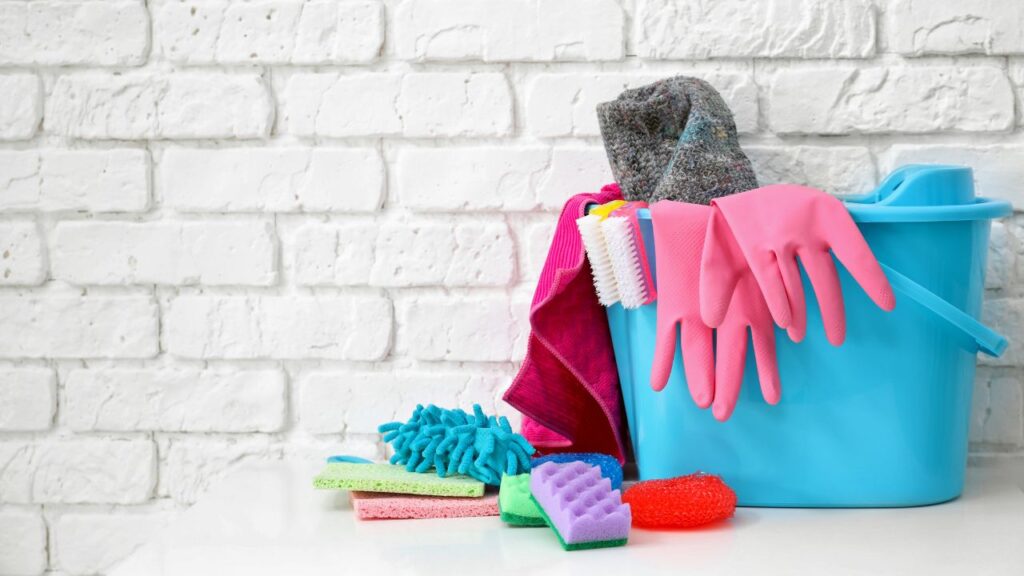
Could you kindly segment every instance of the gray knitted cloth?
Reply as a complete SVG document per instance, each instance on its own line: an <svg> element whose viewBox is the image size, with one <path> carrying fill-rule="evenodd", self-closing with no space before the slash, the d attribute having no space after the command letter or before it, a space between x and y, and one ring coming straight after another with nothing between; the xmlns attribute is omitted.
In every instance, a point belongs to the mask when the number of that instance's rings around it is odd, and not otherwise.
<svg viewBox="0 0 1024 576"><path fill-rule="evenodd" d="M615 100L597 105L597 110L601 131L613 173L626 200L652 202L667 199L707 205L715 198L758 187L750 161L740 149L732 113L716 90L705 81L693 77L677 76L624 92Z"/></svg>

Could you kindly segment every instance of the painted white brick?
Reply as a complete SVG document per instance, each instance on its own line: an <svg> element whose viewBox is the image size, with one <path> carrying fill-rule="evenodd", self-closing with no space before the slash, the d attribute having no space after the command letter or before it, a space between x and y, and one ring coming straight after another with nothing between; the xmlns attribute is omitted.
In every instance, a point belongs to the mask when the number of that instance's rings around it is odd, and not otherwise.
<svg viewBox="0 0 1024 576"><path fill-rule="evenodd" d="M528 87L525 108L526 122L530 132L540 137L577 136L599 136L600 132L596 108L598 104L613 100L624 90L641 86L666 78L667 74L614 74L604 73L574 74L542 74L532 79ZM707 81L718 90L732 111L739 133L748 133L758 131L758 90L749 74L724 72L692 73Z"/></svg>
<svg viewBox="0 0 1024 576"><path fill-rule="evenodd" d="M891 51L912 55L939 54L1005 54L1024 53L1024 29L1020 26L1024 19L1024 6L1018 2L1010 2L987 0L971 2L960 2L953 0L896 0L885 5L888 47Z"/></svg>
<svg viewBox="0 0 1024 576"><path fill-rule="evenodd" d="M250 438L241 437L224 440L193 438L172 439L161 444L160 484L157 491L160 496L169 497L179 503L192 504L227 473L234 468L251 462L277 460L282 457L283 452L280 446L270 444L265 438L256 437Z"/></svg>
<svg viewBox="0 0 1024 576"><path fill-rule="evenodd" d="M95 212L131 212L145 210L149 203L149 157L145 150L120 149L110 150L44 150L0 151L0 211L47 211L80 210Z"/></svg>
<svg viewBox="0 0 1024 576"><path fill-rule="evenodd" d="M175 148L165 151L159 169L164 204L178 210L200 212L367 212L379 209L383 198L385 180L383 160L377 150L366 148L284 148L280 149L246 148L212 150Z"/></svg>
<svg viewBox="0 0 1024 576"><path fill-rule="evenodd" d="M983 307L982 322L1007 338L1008 345L1003 355L997 358L979 354L978 358L981 365L1002 366L1024 366L1024 299L1016 298L994 298L985 300Z"/></svg>
<svg viewBox="0 0 1024 576"><path fill-rule="evenodd" d="M634 22L638 56L645 58L676 59L699 58L785 57L806 58L855 58L872 56L875 51L875 15L870 0L717 0L711 3L700 0L638 0Z"/></svg>
<svg viewBox="0 0 1024 576"><path fill-rule="evenodd" d="M282 372L274 370L170 370L113 369L109 370L75 370L69 374L65 387L64 421L75 431L128 431L209 432L272 432L282 429L287 412L286 397L287 386Z"/></svg>
<svg viewBox="0 0 1024 576"><path fill-rule="evenodd" d="M301 285L332 285L351 286L368 284L375 259L375 245L377 241L377 226L369 223L348 223L335 225L316 223L309 223L296 232L291 252L295 281Z"/></svg>
<svg viewBox="0 0 1024 576"><path fill-rule="evenodd" d="M301 0L258 0L253 2L223 1L193 3L175 2L166 4L154 13L154 38L161 55L170 61L191 64L303 64L362 63L374 60L380 51L384 36L383 4L375 1Z"/></svg>
<svg viewBox="0 0 1024 576"><path fill-rule="evenodd" d="M149 18L144 2L133 0L78 1L74 0L52 1L48 0L14 1L0 1L0 65L138 65L145 61L149 37Z"/></svg>
<svg viewBox="0 0 1024 576"><path fill-rule="evenodd" d="M332 137L398 135L402 134L413 137L456 136L500 136L510 132L512 119L511 91L503 75L495 73L431 73L342 75L331 73L295 74L289 79L284 91L283 116L288 132L304 136L328 136Z"/></svg>
<svg viewBox="0 0 1024 576"><path fill-rule="evenodd" d="M44 573L47 566L47 528L40 512L14 509L0 512L0 541L3 545L0 549L0 574L11 575L35 575Z"/></svg>
<svg viewBox="0 0 1024 576"><path fill-rule="evenodd" d="M1024 394L1020 380L1016 376L995 374L990 370L979 370L976 380L971 422L970 437L972 442L1008 445L1019 445L1024 443Z"/></svg>
<svg viewBox="0 0 1024 576"><path fill-rule="evenodd" d="M149 540L173 518L173 513L159 512L134 512L74 512L62 514L52 525L54 560L56 567L71 574L102 574Z"/></svg>
<svg viewBox="0 0 1024 576"><path fill-rule="evenodd" d="M501 2L480 2L473 0L406 0L396 6L394 20L395 49L400 58L420 60L550 61L581 60L618 60L624 57L624 16L618 3L613 0L505 0Z"/></svg>
<svg viewBox="0 0 1024 576"><path fill-rule="evenodd" d="M1017 210L1024 209L1024 186L1021 186L1020 170L1024 163L1024 146L1018 145L896 145L880 158L883 173L904 164L915 163L938 163L963 165L972 167L975 179L977 195L1004 199L1012 202Z"/></svg>
<svg viewBox="0 0 1024 576"><path fill-rule="evenodd" d="M792 183L810 186L838 195L861 194L869 192L874 189L877 180L874 162L870 152L866 147L850 146L819 147L815 146L745 146L744 150L753 164L760 185L780 183Z"/></svg>
<svg viewBox="0 0 1024 576"><path fill-rule="evenodd" d="M426 360L499 362L512 360L520 330L515 320L509 298L504 296L426 296L401 302L399 310L400 350L419 360Z"/></svg>
<svg viewBox="0 0 1024 576"><path fill-rule="evenodd" d="M36 133L42 117L42 99L41 86L38 78L31 74L0 74L0 141L7 140L22 140L32 138Z"/></svg>
<svg viewBox="0 0 1024 576"><path fill-rule="evenodd" d="M184 296L173 299L165 311L163 340L166 349L173 355L190 358L278 358L287 359L316 358L372 361L382 359L389 351L392 325L391 301L382 297L293 297L257 296L243 297Z"/></svg>
<svg viewBox="0 0 1024 576"><path fill-rule="evenodd" d="M479 403L487 414L495 413L495 400L507 377L503 375L444 373L378 373L314 372L302 380L299 412L302 428L313 433L376 434L380 424L398 420L407 420L417 405L431 403L448 408L459 407L471 411L473 403Z"/></svg>
<svg viewBox="0 0 1024 576"><path fill-rule="evenodd" d="M1010 128L1014 122L1014 95L1006 74L1001 68L990 66L950 66L858 67L841 65L824 67L802 67L779 70L772 78L769 93L769 124L776 133L842 134L847 133L913 133L951 131L998 131Z"/></svg>
<svg viewBox="0 0 1024 576"><path fill-rule="evenodd" d="M396 162L396 181L399 200L405 206L418 211L446 212L488 210L527 211L541 207L558 208L569 197L579 192L595 191L612 180L603 148L558 148L486 146L482 147L408 148L400 150Z"/></svg>
<svg viewBox="0 0 1024 576"><path fill-rule="evenodd" d="M526 274L531 280L539 277L551 246L556 228L556 220L533 223L527 227L525 235L526 249Z"/></svg>
<svg viewBox="0 0 1024 576"><path fill-rule="evenodd" d="M273 110L267 89L259 75L250 73L228 74L205 72L191 72L168 74L141 72L119 75L87 72L59 77L47 102L45 126L48 131L72 137L89 139L259 138L268 135L273 116Z"/></svg>
<svg viewBox="0 0 1024 576"><path fill-rule="evenodd" d="M49 442L0 442L0 468L5 472L0 478L0 500L18 503L58 503L69 504L92 503L131 504L148 500L152 495L156 480L156 454L153 443L147 440L78 439Z"/></svg>
<svg viewBox="0 0 1024 576"><path fill-rule="evenodd" d="M771 80L768 121L774 132L836 134L851 132L937 132L945 130L976 132L1009 129L1014 123L1014 94L1005 72L996 67L984 66L969 67L923 66L897 68L833 66L825 68L801 68L781 70Z"/></svg>
<svg viewBox="0 0 1024 576"><path fill-rule="evenodd" d="M985 282L986 289L1002 289L1011 285L1016 267L1017 257L1013 235L1005 224L1000 221L993 221L991 225Z"/></svg>
<svg viewBox="0 0 1024 576"><path fill-rule="evenodd" d="M0 368L0 431L38 431L50 429L56 410L56 376L52 370L40 368Z"/></svg>
<svg viewBox="0 0 1024 576"><path fill-rule="evenodd" d="M34 222L22 221L0 222L0 285L33 285L41 283L46 277L46 267L44 249L38 226Z"/></svg>
<svg viewBox="0 0 1024 576"><path fill-rule="evenodd" d="M0 332L0 357L11 358L146 358L154 356L158 350L158 312L156 304L150 296L113 296L28 295L0 297L0 325L5 327Z"/></svg>
<svg viewBox="0 0 1024 576"><path fill-rule="evenodd" d="M254 221L210 221L182 222L162 221L140 223L118 222L62 222L57 226L52 247L53 275L55 279L81 284L95 284L248 285L270 285L276 281L276 263L273 223Z"/></svg>

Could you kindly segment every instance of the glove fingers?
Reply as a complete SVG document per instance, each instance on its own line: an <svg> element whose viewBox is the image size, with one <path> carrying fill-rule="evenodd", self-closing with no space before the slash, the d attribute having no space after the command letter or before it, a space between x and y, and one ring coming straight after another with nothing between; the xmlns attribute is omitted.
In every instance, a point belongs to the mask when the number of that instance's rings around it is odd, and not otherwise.
<svg viewBox="0 0 1024 576"><path fill-rule="evenodd" d="M674 363L678 330L678 322L674 318L669 322L663 323L660 317L658 321L654 359L652 366L650 383L653 391L661 391L666 386Z"/></svg>
<svg viewBox="0 0 1024 576"><path fill-rule="evenodd" d="M797 303L790 303L790 294L787 294L786 285L783 279L783 272L781 268L784 264L774 252L769 252L760 257L758 262L751 265L751 270L764 297L766 303L776 324L783 328L787 328L792 325L793 318L792 307Z"/></svg>
<svg viewBox="0 0 1024 576"><path fill-rule="evenodd" d="M787 329L787 333L794 342L801 342L805 336L807 320L806 303L802 278L796 259L796 255L788 251L779 257L779 268L790 305L791 317L791 322Z"/></svg>
<svg viewBox="0 0 1024 576"><path fill-rule="evenodd" d="M808 250L801 250L799 254L801 261L806 269L818 301L826 336L829 342L836 346L841 345L845 338L845 314L843 298L837 272L831 255L828 251Z"/></svg>
<svg viewBox="0 0 1024 576"><path fill-rule="evenodd" d="M697 406L703 409L710 406L714 398L714 357L712 329L697 320L688 320L681 325L683 364L690 393Z"/></svg>
<svg viewBox="0 0 1024 576"><path fill-rule="evenodd" d="M716 369L715 396L711 412L718 421L726 421L731 415L737 402L742 381L746 358L747 344L747 325L733 324L727 324L718 329L716 347Z"/></svg>
<svg viewBox="0 0 1024 576"><path fill-rule="evenodd" d="M738 246L734 249L735 241L726 221L718 210L712 210L708 223L701 260L699 285L700 311L704 323L711 327L717 327L724 321L736 284L746 263Z"/></svg>
<svg viewBox="0 0 1024 576"><path fill-rule="evenodd" d="M827 231L827 240L831 250L875 304L884 310L891 311L895 306L895 297L891 286L865 240L846 210L844 208L824 213L825 221L821 223Z"/></svg>
<svg viewBox="0 0 1024 576"><path fill-rule="evenodd" d="M781 397L781 388L776 353L774 327L770 325L762 327L751 326L751 331L753 346L762 395L767 403L773 405L777 404Z"/></svg>

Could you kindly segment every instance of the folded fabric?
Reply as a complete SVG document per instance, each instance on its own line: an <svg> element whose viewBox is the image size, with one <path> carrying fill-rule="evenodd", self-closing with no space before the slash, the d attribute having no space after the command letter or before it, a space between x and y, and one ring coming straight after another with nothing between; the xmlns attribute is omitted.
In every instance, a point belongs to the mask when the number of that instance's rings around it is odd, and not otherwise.
<svg viewBox="0 0 1024 576"><path fill-rule="evenodd" d="M615 100L597 105L597 110L602 136L613 173L627 200L653 202L665 199L708 205L712 199L758 187L751 163L740 148L732 113L716 90L708 83L697 78L677 76L624 92Z"/></svg>
<svg viewBox="0 0 1024 576"><path fill-rule="evenodd" d="M617 185L609 185L596 194L582 194L572 197L564 206L534 296L530 314L531 329L526 356L516 377L504 396L504 400L524 414L523 434L534 446L543 451L601 452L613 455L621 462L625 459L622 409L615 362L605 310L598 302L576 223L590 204L602 204L622 197Z"/></svg>

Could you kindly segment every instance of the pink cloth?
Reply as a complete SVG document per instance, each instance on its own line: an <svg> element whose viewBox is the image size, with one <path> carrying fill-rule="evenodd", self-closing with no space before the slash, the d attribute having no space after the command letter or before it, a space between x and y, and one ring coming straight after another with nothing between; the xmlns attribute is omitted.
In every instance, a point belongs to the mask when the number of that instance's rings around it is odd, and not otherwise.
<svg viewBox="0 0 1024 576"><path fill-rule="evenodd" d="M526 358L503 399L524 414L523 435L541 451L599 452L615 456L621 463L626 459L620 389L605 309L598 302L589 267L575 221L584 215L587 204L600 204L623 198L617 184L605 186L598 194L579 194L567 201L563 208L548 255L535 291L530 314L531 331Z"/></svg>

